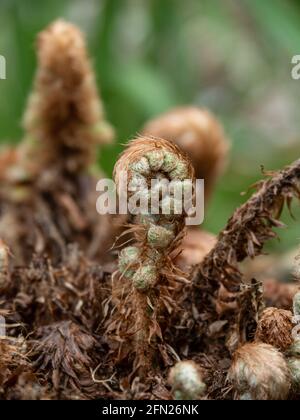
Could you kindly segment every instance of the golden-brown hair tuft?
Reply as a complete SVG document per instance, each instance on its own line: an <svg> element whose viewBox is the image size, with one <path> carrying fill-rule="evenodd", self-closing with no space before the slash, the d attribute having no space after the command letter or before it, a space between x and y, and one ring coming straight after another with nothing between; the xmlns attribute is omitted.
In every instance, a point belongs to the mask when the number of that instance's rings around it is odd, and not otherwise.
<svg viewBox="0 0 300 420"><path fill-rule="evenodd" d="M258 323L257 328L255 335L255 340L269 344L273 346L282 351L284 351L293 343L292 332L293 325L292 322L292 314L290 311L271 307L264 310Z"/></svg>
<svg viewBox="0 0 300 420"><path fill-rule="evenodd" d="M290 373L284 356L275 348L269 344L259 343L247 343L241 347L234 353L233 360L228 376L229 381L232 383L240 399L269 400L283 400L287 398L289 391L291 382Z"/></svg>

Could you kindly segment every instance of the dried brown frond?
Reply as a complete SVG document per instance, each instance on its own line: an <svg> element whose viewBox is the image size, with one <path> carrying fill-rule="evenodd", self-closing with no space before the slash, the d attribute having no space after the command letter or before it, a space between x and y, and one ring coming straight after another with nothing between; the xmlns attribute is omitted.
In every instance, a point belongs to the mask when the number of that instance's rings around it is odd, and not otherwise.
<svg viewBox="0 0 300 420"><path fill-rule="evenodd" d="M229 145L222 128L220 124L214 116L208 110L190 106L174 109L161 115L146 123L142 131L144 135L150 135L170 140L177 144L180 148L188 154L195 169L196 179L205 179L205 198L207 199L211 194L217 179L222 172L227 160Z"/></svg>
<svg viewBox="0 0 300 420"><path fill-rule="evenodd" d="M216 318L216 303L222 303L222 296L218 295L220 287L224 287L231 295L232 311L235 316L231 319L234 326L237 321L237 315L241 309L240 305L233 305L234 301L244 301L241 297L243 277L237 265L247 257L253 258L261 252L264 244L267 240L276 236L272 228L282 226L278 219L285 203L290 206L292 198L300 198L299 182L300 178L300 159L290 166L274 175L268 179L257 184L258 190L246 203L236 210L228 222L224 230L220 233L216 244L203 261L196 269L193 282L194 286L194 304L203 311L211 313L211 320Z"/></svg>
<svg viewBox="0 0 300 420"><path fill-rule="evenodd" d="M292 333L293 324L292 321L292 313L289 311L270 307L264 310L258 323L257 328L255 335L255 341L259 342L263 342L271 345L284 352L293 342Z"/></svg>
<svg viewBox="0 0 300 420"><path fill-rule="evenodd" d="M48 380L52 382L54 390L71 399L86 395L87 396L95 391L95 384L92 379L91 371L91 367L95 365L95 361L91 357L97 343L94 337L81 327L70 321L64 321L39 328L34 337L36 341L32 343L31 358L35 360L34 364L39 374L43 374Z"/></svg>

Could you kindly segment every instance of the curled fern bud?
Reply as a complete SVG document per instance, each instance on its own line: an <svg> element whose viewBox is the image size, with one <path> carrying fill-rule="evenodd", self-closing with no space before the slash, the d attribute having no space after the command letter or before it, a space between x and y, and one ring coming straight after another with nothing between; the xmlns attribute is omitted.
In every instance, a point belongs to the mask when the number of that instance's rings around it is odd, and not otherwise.
<svg viewBox="0 0 300 420"><path fill-rule="evenodd" d="M149 164L152 171L159 171L162 167L165 161L165 156L162 150L152 150L146 154L146 158L148 159Z"/></svg>
<svg viewBox="0 0 300 420"><path fill-rule="evenodd" d="M130 142L127 148L122 154L115 166L114 174L118 190L125 172L127 176L127 186L129 199L135 194L139 193L140 199L145 198L148 205L151 193L155 192L158 197L158 214L151 214L151 210L136 217L134 230L137 241L145 256L150 248L159 249L162 261L172 250L176 244L178 246L177 236L183 231L185 214L186 210L183 205L183 192L189 188L193 195L194 171L189 159L185 155L176 145L166 140L147 137L140 137ZM165 180L168 191L162 191L164 182ZM179 199L176 193L180 192ZM153 188L148 190L147 186Z"/></svg>
<svg viewBox="0 0 300 420"><path fill-rule="evenodd" d="M135 362L141 376L150 372L155 347L155 343L151 343L152 331L159 331L157 312L160 305L156 303L159 296L163 302L164 293L168 293L169 282L174 281L178 272L172 260L172 253L179 245L183 236L184 222L188 212L183 205L184 197L182 193L187 186L192 187L190 200L193 202L194 170L187 156L174 144L166 140L147 137L140 137L130 142L115 166L114 174L118 192L121 188L127 188L128 201L135 201L138 195L139 200L145 202L148 207L137 213L130 231L135 237L136 242L133 251L126 248L119 255L119 271L130 281L128 295L132 297L127 303L135 313L133 330L136 331L134 345L136 357ZM154 215L151 213L153 194L156 198ZM126 186L121 184L124 178L128 181ZM181 197L176 194L175 188L179 189ZM149 198L151 198L151 208L149 208ZM124 307L124 303L120 301L120 307ZM159 290L160 283L164 286ZM185 179L189 181L189 186Z"/></svg>
<svg viewBox="0 0 300 420"><path fill-rule="evenodd" d="M271 307L264 310L258 323L258 324L255 336L255 340L263 342L271 345L284 352L292 343L292 330L293 326L292 321L292 313L289 311L281 309Z"/></svg>
<svg viewBox="0 0 300 420"><path fill-rule="evenodd" d="M229 381L233 384L235 389L240 397L247 395L252 399L257 400L284 400L288 395L291 383L290 374L287 364L283 356L277 349L270 345L262 343L248 343L241 347L234 353L233 360L228 376Z"/></svg>
<svg viewBox="0 0 300 420"><path fill-rule="evenodd" d="M155 178L156 173L164 173L166 178L172 179L170 175L179 165L180 168L179 175L185 174L188 179L194 179L194 170L187 156L174 144L166 140L146 136L142 136L130 142L126 150L121 155L115 167L114 173L116 182L118 185L120 173L125 170L128 174L130 179L137 173L144 176L150 176L150 179ZM181 179L173 174L172 178Z"/></svg>
<svg viewBox="0 0 300 420"><path fill-rule="evenodd" d="M120 253L118 262L120 271L126 278L132 278L134 273L134 267L136 268L139 262L140 252L140 251L137 247L133 246L131 246L124 248Z"/></svg>
<svg viewBox="0 0 300 420"><path fill-rule="evenodd" d="M189 155L195 169L197 179L205 179L205 192L206 198L210 195L214 186L216 180L222 172L225 165L229 147L228 142L224 135L222 127L213 115L205 109L201 109L194 107L180 107L172 110L155 118L147 123L144 127L142 132L145 136L150 135L166 139L175 143L184 151ZM175 168L175 162L170 159L170 170L174 169L177 177L181 170Z"/></svg>
<svg viewBox="0 0 300 420"><path fill-rule="evenodd" d="M138 268L133 276L132 280L134 287L138 290L143 292L148 290L155 285L158 279L158 272L156 266L152 263L143 263L145 264Z"/></svg>
<svg viewBox="0 0 300 420"><path fill-rule="evenodd" d="M182 361L184 362L179 362L173 367L171 369L169 373L168 381L172 388L172 392L175 400L196 400L203 396L206 390L206 385L203 380L201 371L199 367L195 362L191 361Z"/></svg>
<svg viewBox="0 0 300 420"><path fill-rule="evenodd" d="M166 228L162 226L151 225L148 231L147 238L147 239L150 246L156 248L167 248L174 239L175 237L174 233Z"/></svg>

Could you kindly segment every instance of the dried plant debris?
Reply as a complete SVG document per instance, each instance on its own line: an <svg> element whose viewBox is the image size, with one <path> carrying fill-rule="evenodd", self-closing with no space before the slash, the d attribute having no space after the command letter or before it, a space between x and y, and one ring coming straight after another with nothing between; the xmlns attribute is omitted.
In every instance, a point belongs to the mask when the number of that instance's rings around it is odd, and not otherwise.
<svg viewBox="0 0 300 420"><path fill-rule="evenodd" d="M299 337L295 339L293 343L286 352L286 354L288 366L290 370L292 382L292 390L295 397L299 396L300 388L300 339Z"/></svg>
<svg viewBox="0 0 300 420"><path fill-rule="evenodd" d="M96 393L97 386L92 379L91 371L100 355L96 350L97 341L93 336L71 321L63 321L58 323L54 323L48 326L40 327L34 335L37 341L32 344L31 357L34 361L34 365L39 373L43 373L45 379L50 381L58 395L62 392L62 396L67 397L75 398L92 395ZM98 357L92 359L92 355Z"/></svg>
<svg viewBox="0 0 300 420"><path fill-rule="evenodd" d="M97 327L100 322L102 314L102 309L98 304L107 296L106 283L105 279L106 275L101 266L89 264L80 254L73 250L71 255L69 255L64 264L54 267L49 259L41 257L34 257L29 267L15 270L12 277L12 288L14 285L15 291L13 306L19 317L22 322L34 326L46 325L51 322L66 319L79 320L81 324L88 328ZM71 259L75 256L75 261Z"/></svg>
<svg viewBox="0 0 300 420"><path fill-rule="evenodd" d="M11 254L3 244L2 264L9 276L1 295L5 317L13 326L9 330L10 336L0 343L6 345L1 396L7 399L61 399L122 398L129 399L212 398L273 399L298 398L298 364L297 342L291 342L291 312L273 308L264 309L262 284L254 279L246 285L236 263L228 270L228 262L216 259L221 248L225 254L227 243L222 232L211 254L198 266L192 279L175 265L181 247L184 230L183 215L136 215L128 227L132 241L119 251L118 261L104 267L90 261L76 244L67 247L64 258L58 263L45 256L35 255L28 266L16 267L10 264ZM184 154L171 143L158 139L139 138L130 143L116 166L115 178L123 168L128 169L128 185L141 171L146 182L163 167L152 166L158 157L172 154L185 165L189 176L193 179L193 170ZM259 199L262 204L273 189L274 180L283 182L288 173L289 179L285 193L290 189L296 164L262 184L260 191L246 203L247 215L252 213L251 207ZM251 224L250 216L245 223L234 224L230 234L234 236ZM203 274L209 265L219 277L218 282ZM191 387L182 379L181 368L187 366ZM294 315L298 314L298 294L294 298ZM243 210L244 205L229 222L229 228ZM225 281L233 272L235 283ZM235 242L229 247L237 254ZM146 156L147 163L140 164L141 158ZM169 167L164 176L169 177Z"/></svg>

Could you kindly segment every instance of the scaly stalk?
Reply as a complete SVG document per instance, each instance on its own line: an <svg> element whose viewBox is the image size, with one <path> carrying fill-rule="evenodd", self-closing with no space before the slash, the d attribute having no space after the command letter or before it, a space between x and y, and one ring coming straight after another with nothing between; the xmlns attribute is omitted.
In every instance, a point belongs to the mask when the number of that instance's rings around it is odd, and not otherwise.
<svg viewBox="0 0 300 420"><path fill-rule="evenodd" d="M158 315L163 298L164 290L176 275L176 270L172 262L172 252L179 246L183 233L186 213L184 209L176 213L182 204L171 192L162 191L162 181L174 181L174 185L183 189L187 182L192 184L194 180L194 171L190 162L177 146L165 140L146 137L141 137L132 141L117 162L114 173L117 186L121 185L123 174L127 174L127 188L129 202L137 192L142 200L146 200L148 207L148 212L135 217L134 224L130 230L134 235L136 244L122 250L119 257L119 267L120 275L119 282L124 283L125 278L129 285L126 296L131 296L127 303L132 309L132 317L130 321L134 323L134 328L129 322L128 329L132 329L134 333L135 367L142 376L153 369L154 352L156 339L163 340L158 320ZM152 214L150 206L149 188L151 186L150 193L156 191L159 195L159 214ZM170 205L170 214L163 214L162 208L166 209ZM157 181L151 184L151 180Z"/></svg>

